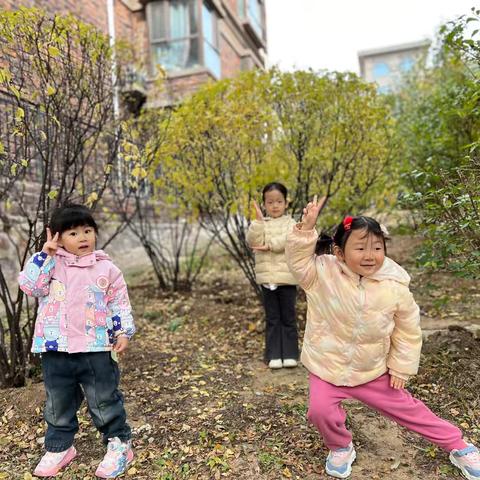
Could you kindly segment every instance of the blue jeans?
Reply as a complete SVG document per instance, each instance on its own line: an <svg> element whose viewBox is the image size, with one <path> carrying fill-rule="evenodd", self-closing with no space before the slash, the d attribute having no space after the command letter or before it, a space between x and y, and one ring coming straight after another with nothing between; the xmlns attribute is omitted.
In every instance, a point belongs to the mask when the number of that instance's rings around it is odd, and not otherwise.
<svg viewBox="0 0 480 480"><path fill-rule="evenodd" d="M126 422L126 414L123 403L123 395L118 389L120 376L117 364L111 357L110 352L69 353L59 352L48 352L42 354L42 363L44 383L46 392L46 403L44 411L44 417L48 426L45 438L45 447L47 451L56 452L67 450L73 443L74 437L79 427L77 416L77 412L84 398L86 398L89 412L97 429L103 434L103 440L106 444L109 438L117 437L124 441L130 439L131 435L130 427Z"/></svg>

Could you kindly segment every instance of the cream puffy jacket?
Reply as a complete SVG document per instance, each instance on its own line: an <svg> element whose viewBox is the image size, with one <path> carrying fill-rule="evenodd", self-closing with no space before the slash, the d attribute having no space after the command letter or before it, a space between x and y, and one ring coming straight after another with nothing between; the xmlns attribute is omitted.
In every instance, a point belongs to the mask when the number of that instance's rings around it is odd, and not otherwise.
<svg viewBox="0 0 480 480"><path fill-rule="evenodd" d="M419 309L408 287L410 278L404 269L387 257L379 270L369 277L361 277L332 255L315 256L314 252L318 234L313 230L303 231L296 227L288 236L286 251L287 262L292 272L306 293L308 306L306 328L301 357L301 361L308 370L325 381L340 386L356 386L374 380L386 372L404 379L417 373L422 342Z"/></svg>
<svg viewBox="0 0 480 480"><path fill-rule="evenodd" d="M296 285L298 283L289 270L285 257L285 246L288 233L292 230L296 223L294 219L289 215L283 215L283 217L273 218L268 217L261 221L254 220L249 227L246 237L247 242L251 247L267 245L270 251L263 251L255 252L255 262L256 280L258 284Z"/></svg>

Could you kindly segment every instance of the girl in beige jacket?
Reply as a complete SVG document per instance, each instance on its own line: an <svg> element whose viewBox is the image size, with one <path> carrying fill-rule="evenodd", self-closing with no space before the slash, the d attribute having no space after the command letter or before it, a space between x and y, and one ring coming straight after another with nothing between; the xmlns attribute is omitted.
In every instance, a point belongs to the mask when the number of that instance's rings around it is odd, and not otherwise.
<svg viewBox="0 0 480 480"><path fill-rule="evenodd" d="M310 372L309 383L310 388L308 418L320 432L329 451L326 463L326 474L339 478L348 478L356 456L351 434L345 427L346 414L341 405L342 400L352 398L359 400L451 453L449 458L469 480L480 479L480 456L477 448L463 440L461 431L453 425L438 417L404 388L408 377L417 373L422 340L419 310L408 287L410 278L404 269L386 256L385 237L381 227L375 220L368 217L346 217L338 227L333 240L333 255L315 255L315 249L318 237L314 228L318 214L325 202L325 198L317 203L316 199L305 207L303 219L288 236L286 248L287 264L306 294L308 307L306 328L301 358L302 362Z"/></svg>
<svg viewBox="0 0 480 480"><path fill-rule="evenodd" d="M267 216L265 218L259 206L255 203L256 213L256 219L251 224L247 233L246 240L255 253L255 261L256 281L261 286L266 318L265 351L265 358L270 368L296 367L299 353L295 308L297 292L296 286L297 282L288 269L285 257L285 245L288 232L293 228L296 223L290 215L285 214L288 205L286 187L280 183L274 182L266 185L263 190L262 197Z"/></svg>

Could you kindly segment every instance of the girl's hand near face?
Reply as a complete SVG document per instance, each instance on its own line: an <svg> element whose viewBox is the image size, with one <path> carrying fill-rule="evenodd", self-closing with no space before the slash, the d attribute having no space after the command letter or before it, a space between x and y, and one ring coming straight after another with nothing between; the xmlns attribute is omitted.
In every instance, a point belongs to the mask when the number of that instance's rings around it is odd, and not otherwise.
<svg viewBox="0 0 480 480"><path fill-rule="evenodd" d="M58 244L59 235L58 231L52 238L51 230L47 227L46 232L47 230L47 240L44 244L42 248L42 252L46 253L47 255L52 257L55 255L59 245Z"/></svg>
<svg viewBox="0 0 480 480"><path fill-rule="evenodd" d="M121 353L125 351L128 347L129 341L128 337L124 336L121 336L117 337L116 342L113 346L113 350L118 353Z"/></svg>
<svg viewBox="0 0 480 480"><path fill-rule="evenodd" d="M406 382L404 379L394 376L395 375L390 375L390 386L395 389L404 389L405 387Z"/></svg>
<svg viewBox="0 0 480 480"><path fill-rule="evenodd" d="M326 203L327 197L325 196L320 199L320 201L317 201L318 196L316 194L312 201L308 203L306 207L303 210L303 214L302 219L303 229L307 230L311 230L315 227L318 216L320 212Z"/></svg>
<svg viewBox="0 0 480 480"><path fill-rule="evenodd" d="M254 218L258 221L263 221L264 219L264 217L261 209L256 201L253 201L254 206L256 215L256 218Z"/></svg>

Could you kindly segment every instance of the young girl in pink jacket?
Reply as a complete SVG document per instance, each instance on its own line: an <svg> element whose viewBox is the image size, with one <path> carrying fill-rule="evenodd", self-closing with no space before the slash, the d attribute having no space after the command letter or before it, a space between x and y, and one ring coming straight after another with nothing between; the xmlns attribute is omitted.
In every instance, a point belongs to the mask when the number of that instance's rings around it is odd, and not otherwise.
<svg viewBox="0 0 480 480"><path fill-rule="evenodd" d="M357 399L449 452L451 461L468 480L480 479L480 455L477 448L463 440L461 431L453 425L438 417L404 388L410 376L417 373L422 340L419 310L408 287L410 278L404 269L386 256L385 235L380 225L374 219L362 216L345 218L338 227L333 239L333 255L315 255L318 236L314 228L319 213L326 199L317 202L315 198L304 210L303 219L287 237L286 256L290 269L306 293L308 307L306 328L301 357L302 362L309 371L309 401L308 418L318 430L330 451L326 461L326 473L336 478L346 478L350 476L356 453L352 443L352 436L345 426L346 413L341 406L342 399Z"/></svg>
<svg viewBox="0 0 480 480"><path fill-rule="evenodd" d="M41 353L43 377L46 393L44 415L47 425L45 440L46 452L35 469L34 475L40 477L54 476L75 458L74 436L78 429L77 411L85 396L93 420L108 447L106 455L96 470L96 476L103 478L114 478L123 473L134 457L130 444L131 430L127 423L122 394L119 390L119 370L111 351L118 353L125 351L135 331L126 285L121 272L103 251L95 250L98 227L89 209L81 205L70 204L58 209L53 213L42 250L32 256L19 276L20 288L28 295L40 299L31 352Z"/></svg>

